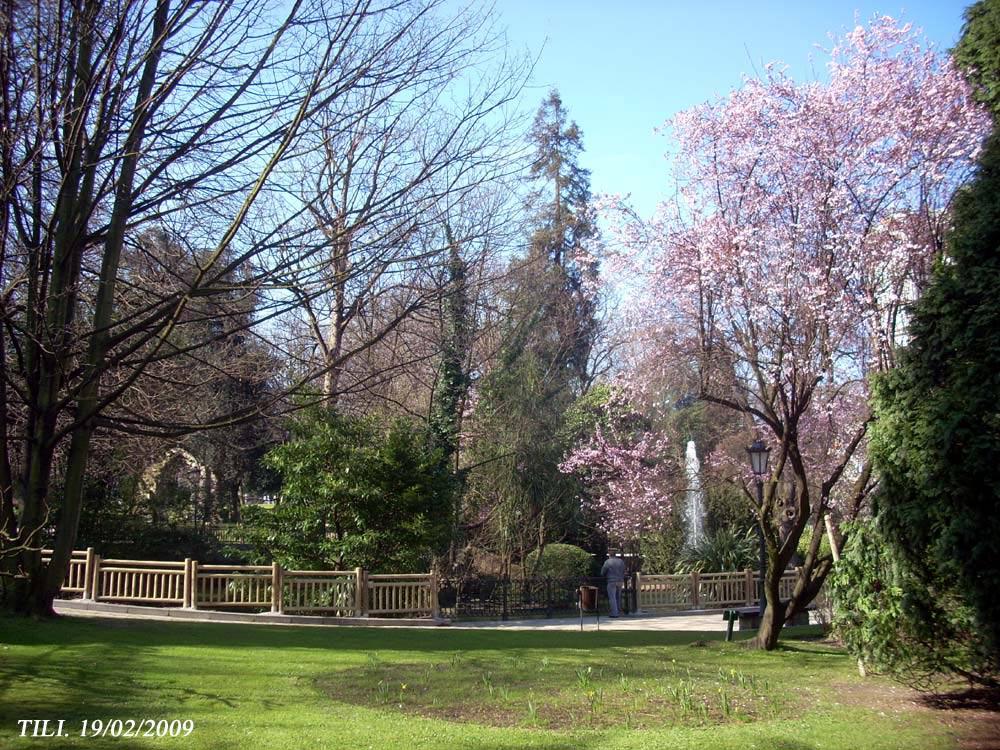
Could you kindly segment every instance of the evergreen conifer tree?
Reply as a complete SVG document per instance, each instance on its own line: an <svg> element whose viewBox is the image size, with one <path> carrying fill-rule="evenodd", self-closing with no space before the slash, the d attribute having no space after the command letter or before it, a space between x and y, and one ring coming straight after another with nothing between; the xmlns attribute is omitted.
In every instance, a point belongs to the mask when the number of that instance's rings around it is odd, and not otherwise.
<svg viewBox="0 0 1000 750"><path fill-rule="evenodd" d="M955 198L952 232L927 288L912 310L909 344L899 353L899 366L876 382L871 450L881 477L873 521L849 545L836 578L849 642L868 663L919 684L943 673L958 673L973 681L997 685L1000 672L1000 466L1000 142L995 125L1000 121L1000 0L982 0L966 10L966 27L954 54L994 119L994 130L983 151L975 180Z"/></svg>
<svg viewBox="0 0 1000 750"><path fill-rule="evenodd" d="M529 197L534 227L523 271L528 277L521 286L534 287L537 293L528 303L537 305L535 346L549 349L539 354L554 366L568 370L572 384L578 392L586 388L589 357L597 331L595 303L592 292L597 273L596 263L587 249L587 243L597 240L596 218L591 204L590 172L579 165L579 157L583 150L582 132L575 122L570 121L559 94L554 89L543 102L536 115L529 139L534 148L529 180L536 186Z"/></svg>
<svg viewBox="0 0 1000 750"><path fill-rule="evenodd" d="M498 362L482 383L475 419L479 438L473 462L480 466L472 480L473 495L488 518L494 548L507 563L548 542L574 538L579 524L577 480L557 470L568 446L563 426L567 409L588 386L588 361L598 327L595 317L596 304L591 293L597 270L586 245L598 235L590 199L589 172L578 164L583 148L581 130L569 119L558 93L553 90L540 106L528 138L534 150L529 176L535 188L528 199L533 226L525 255L512 263L506 328Z"/></svg>

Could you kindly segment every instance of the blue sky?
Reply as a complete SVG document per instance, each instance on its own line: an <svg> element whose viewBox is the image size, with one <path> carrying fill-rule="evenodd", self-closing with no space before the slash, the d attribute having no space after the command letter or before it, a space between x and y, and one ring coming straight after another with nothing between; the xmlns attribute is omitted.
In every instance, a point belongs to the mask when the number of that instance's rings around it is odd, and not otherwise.
<svg viewBox="0 0 1000 750"><path fill-rule="evenodd" d="M830 1L775 2L699 0L496 0L495 11L500 25L506 27L511 46L539 55L526 107L536 107L551 86L559 89L569 113L584 132L584 166L591 169L593 192L632 193L634 205L644 214L650 214L658 201L668 195L665 154L670 146L668 136L654 134L654 129L675 113L738 87L744 74L751 75L766 62L782 61L798 81L824 76L825 57L816 45L830 46L829 32L840 33L854 27L856 15L863 22L878 14L901 18L923 29L928 39L945 51L959 39L966 1L924 0L902 4L897 0L859 5Z"/></svg>

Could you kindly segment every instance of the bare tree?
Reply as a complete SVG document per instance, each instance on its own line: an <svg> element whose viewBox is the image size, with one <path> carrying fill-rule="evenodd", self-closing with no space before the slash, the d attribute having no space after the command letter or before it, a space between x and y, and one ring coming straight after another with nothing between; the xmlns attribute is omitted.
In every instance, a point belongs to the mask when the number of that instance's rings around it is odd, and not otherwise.
<svg viewBox="0 0 1000 750"><path fill-rule="evenodd" d="M349 361L371 344L389 345L394 353L378 377L428 356L425 347L404 356L408 338L393 330L415 313L431 314L441 289L439 281L451 242L444 231L446 224L461 246L472 246L504 229L497 225L510 206L490 214L477 210L486 192L498 193L498 187L521 167L510 108L522 88L527 70L523 61L501 59L490 73L483 70L483 61L506 54L503 39L492 32L488 14L467 13L443 27L422 30L411 38L413 63L399 76L353 92L322 113L314 150L302 155L302 174L310 176L300 194L306 217L299 235L289 239L285 249L292 261L286 285L300 302L288 331L310 336L308 356L323 365L322 395L332 406L344 390L357 389L362 383L343 383ZM344 110L364 114L345 118ZM474 214L476 222L463 221Z"/></svg>
<svg viewBox="0 0 1000 750"><path fill-rule="evenodd" d="M141 407L120 408L155 373L177 389L206 371L182 364L196 362L224 373L217 344L240 330L272 345L275 322L300 300L287 292L290 271L323 248L302 242L292 257L281 250L300 233L307 207L288 198L294 191L282 166L312 149L311 132L357 133L380 102L357 93L390 89L422 60L423 46L440 29L434 0L297 0L284 4L255 0L197 4L182 0L123 0L115 4L85 1L0 3L0 83L3 99L0 127L0 314L3 322L0 389L0 552L4 604L18 611L47 614L65 576L79 521L84 480L95 429L169 435L239 420L257 405L226 414L196 409L153 419ZM164 225L190 247L191 273L174 274L172 284L156 285L129 253L145 228ZM40 542L46 526L54 527L54 552L48 565L41 561ZM217 314L239 298L253 299L252 314ZM336 356L324 362L328 371L339 365Z"/></svg>

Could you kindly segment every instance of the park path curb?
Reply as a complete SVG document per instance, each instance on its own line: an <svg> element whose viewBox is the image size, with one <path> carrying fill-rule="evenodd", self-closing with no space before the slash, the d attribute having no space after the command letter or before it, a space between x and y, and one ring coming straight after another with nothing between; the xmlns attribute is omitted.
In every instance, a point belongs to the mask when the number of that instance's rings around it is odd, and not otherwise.
<svg viewBox="0 0 1000 750"><path fill-rule="evenodd" d="M285 625L319 627L381 627L436 628L447 626L452 629L559 631L580 631L580 619L576 617L498 621L479 621L414 618L331 617L261 613L222 612L174 607L154 607L76 600L55 600L55 612L69 616L199 622L236 623L263 625ZM726 627L717 611L704 610L699 612L653 613L645 612L617 619L601 618L600 632L647 631L695 632L721 635ZM597 629L595 618L589 616L584 619L584 629L591 632Z"/></svg>
<svg viewBox="0 0 1000 750"><path fill-rule="evenodd" d="M266 613L223 612L175 607L156 607L118 604L78 600L55 600L54 605L55 612L63 614L110 615L117 617L130 617L142 619L165 619L201 622L218 622L281 625L308 625L366 627L437 627L449 625L451 621L441 618L385 618L363 617L336 617Z"/></svg>

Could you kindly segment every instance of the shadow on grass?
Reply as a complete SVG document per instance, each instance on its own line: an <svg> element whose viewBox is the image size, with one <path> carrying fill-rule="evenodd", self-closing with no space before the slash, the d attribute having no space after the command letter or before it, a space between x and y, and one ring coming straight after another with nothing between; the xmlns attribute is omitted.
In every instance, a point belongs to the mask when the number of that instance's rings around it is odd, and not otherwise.
<svg viewBox="0 0 1000 750"><path fill-rule="evenodd" d="M552 654L552 663L572 682L579 667L607 665L610 677L631 657L630 649L654 648L638 658L630 675L665 677L675 655L684 676L714 680L722 664L762 672L781 691L787 661L722 642L720 633L619 631L615 632L472 630L393 628L320 628L65 617L43 622L0 618L0 655L0 747L18 747L17 719L62 719L78 733L83 719L195 718L199 723L197 748L234 746L216 743L215 733L231 731L231 723L272 727L289 722L287 737L299 737L298 720L309 724L310 737L326 739L325 695L315 685L317 675L329 676L364 665L368 653L377 652L405 662L447 660L449 654L464 653L479 671L491 669L490 659L526 656L538 661ZM597 731L565 738L542 732L538 739L546 748L591 750L607 746L610 733ZM448 735L449 747L514 750L525 745L496 735ZM128 749L149 746L149 740L76 737L75 747ZM794 659L797 664L830 662L816 644L785 644L789 650L803 652ZM781 735L763 737L757 729L753 738L780 750L813 750L812 746ZM384 723L377 715L374 724L396 730L401 724L391 715ZM343 747L336 736L316 747ZM373 736L375 748L393 746ZM658 647L680 647L661 654ZM186 748L183 740L171 744Z"/></svg>
<svg viewBox="0 0 1000 750"><path fill-rule="evenodd" d="M513 630L387 627L312 627L257 625L230 623L200 623L65 616L30 627L0 628L0 640L8 644L25 645L57 643L61 645L116 644L119 649L134 646L197 646L248 648L265 648L289 646L327 650L331 648L453 652L459 640L463 650L491 650L499 648L530 649L589 649L619 646L669 646L722 642L721 634L713 632L619 631L517 631Z"/></svg>
<svg viewBox="0 0 1000 750"><path fill-rule="evenodd" d="M843 656L847 653L844 648L820 637L816 637L809 634L801 637L792 637L783 639L779 642L775 651L779 653L807 653L815 655Z"/></svg>
<svg viewBox="0 0 1000 750"><path fill-rule="evenodd" d="M941 710L973 710L1000 713L1000 689L994 688L970 688L953 692L933 693L926 694L921 696L921 701L930 707Z"/></svg>
<svg viewBox="0 0 1000 750"><path fill-rule="evenodd" d="M921 703L936 711L942 712L940 717L948 724L960 726L963 737L963 747L989 749L1000 748L1000 689L977 687L953 691L923 694L920 698Z"/></svg>
<svg viewBox="0 0 1000 750"><path fill-rule="evenodd" d="M54 620L41 622L28 619L0 616L0 747L17 747L17 743L60 742L73 738L89 747L112 747L127 750L143 746L140 742L124 737L79 737L84 721L136 718L164 719L157 708L157 701L149 699L138 681L124 677L113 682L95 680L95 675L105 673L107 663L113 663L121 675L129 675L142 655L142 646L94 636L99 629L108 631L97 624L81 628L77 624ZM69 737L45 740L22 738L20 720L49 720L48 731L54 731L58 720L64 720L63 730ZM31 734L33 725L28 725L27 734ZM142 712L133 706L142 705Z"/></svg>
<svg viewBox="0 0 1000 750"><path fill-rule="evenodd" d="M693 652L704 648L713 654L749 651L744 642L755 633L738 634L735 643L724 644L720 633L687 631L525 631L521 630L384 627L307 627L226 623L202 623L65 616L27 626L28 621L0 620L0 642L22 646L47 646L48 659L56 659L60 648L93 646L96 658L132 659L149 647L214 647L230 649L287 648L320 650L433 652L450 653L456 651L533 650L590 651L617 648L691 646ZM779 651L816 655L843 655L840 649L815 643L813 628L803 629L803 642L786 639L780 642ZM77 679L86 680L86 671L77 664L63 664L64 668Z"/></svg>

